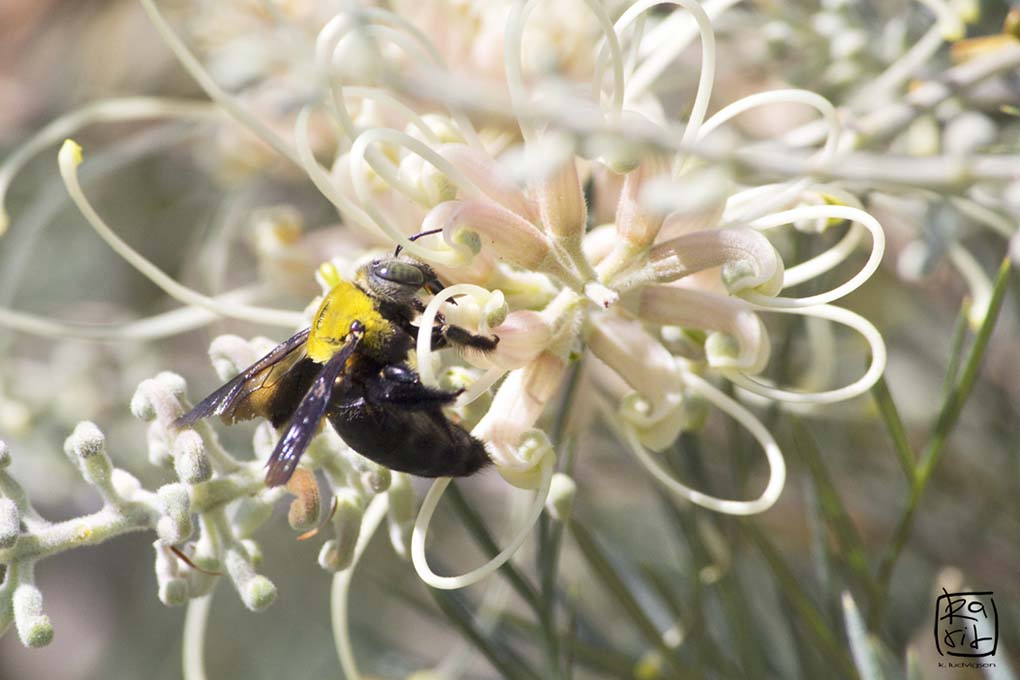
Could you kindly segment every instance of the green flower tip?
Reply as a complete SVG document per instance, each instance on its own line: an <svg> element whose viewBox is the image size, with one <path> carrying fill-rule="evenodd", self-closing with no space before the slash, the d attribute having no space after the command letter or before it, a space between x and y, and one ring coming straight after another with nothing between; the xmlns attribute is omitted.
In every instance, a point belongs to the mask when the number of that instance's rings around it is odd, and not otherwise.
<svg viewBox="0 0 1020 680"><path fill-rule="evenodd" d="M262 611L272 604L276 597L277 593L276 586L267 578L260 575L256 575L247 582L244 586L241 593L241 597L246 607L253 611Z"/></svg>
<svg viewBox="0 0 1020 680"><path fill-rule="evenodd" d="M711 365L735 359L740 356L740 347L736 339L728 334L720 332L714 332L707 337L705 345L705 351Z"/></svg>
<svg viewBox="0 0 1020 680"><path fill-rule="evenodd" d="M165 606L174 607L182 606L188 602L189 598L189 589L186 580L182 578L173 578L159 584L158 595L159 599Z"/></svg>
<svg viewBox="0 0 1020 680"><path fill-rule="evenodd" d="M22 641L25 646L36 648L48 645L52 640L54 636L54 630L47 615L39 615L31 619L19 632Z"/></svg>
<svg viewBox="0 0 1020 680"><path fill-rule="evenodd" d="M453 232L451 239L453 244L466 248L472 255L476 255L481 251L482 247L481 238L477 232L466 228L462 228Z"/></svg>

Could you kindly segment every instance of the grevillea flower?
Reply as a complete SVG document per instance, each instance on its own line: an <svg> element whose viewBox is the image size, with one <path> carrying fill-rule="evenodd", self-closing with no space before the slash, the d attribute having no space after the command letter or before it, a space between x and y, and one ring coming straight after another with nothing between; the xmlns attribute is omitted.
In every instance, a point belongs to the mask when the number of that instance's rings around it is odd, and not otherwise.
<svg viewBox="0 0 1020 680"><path fill-rule="evenodd" d="M571 33L569 20L561 23L566 67L549 76L543 64L523 65L522 49L536 22L529 14L536 2L497 3L484 11L471 5L453 19L482 26L502 51L428 19L429 2L409 19L377 7L345 11L325 21L314 44L316 99L295 115L293 142L221 89L168 28L151 2L143 0L163 34L216 102L302 170L332 203L363 252L332 260L317 270L326 288L376 247L402 250L434 266L449 286L431 299L418 325L429 330L437 314L502 340L491 355L442 356L430 347L430 332L419 333L415 357L422 382L466 388L454 410L485 446L500 475L512 486L534 491L534 499L505 550L483 566L460 576L436 576L426 558L427 528L448 480L436 480L415 516L410 480L359 458L328 428L309 449L308 462L324 471L333 491L333 535L320 552L320 564L336 572L339 607L344 607L353 564L387 511L392 542L428 584L438 588L462 588L494 572L521 547L548 500L558 517L567 511L574 484L556 471L556 450L542 423L554 398L582 360L591 402L637 460L673 494L707 508L736 515L764 512L777 501L786 479L782 453L773 437L748 408L716 386L718 379L731 381L742 398L800 408L848 399L867 391L885 368L883 339L867 320L832 304L865 282L879 265L885 244L881 227L847 191L806 178L750 187L691 152L734 117L760 106L808 106L819 112L827 133L816 155L820 163L838 153L840 121L826 99L807 91L783 90L747 96L707 116L717 60L711 19L696 1L636 2L613 22L598 1L570 6L592 12ZM762 491L752 499L722 499L694 490L664 471L658 454L702 418L692 404L707 403L735 418L762 446L769 472ZM764 317L789 313L849 326L867 340L872 361L864 375L844 387L825 387L826 375L810 375L815 387L775 385L762 376L770 360L770 343ZM688 117L680 121L650 93L648 84L668 65L642 49L644 14L659 3L683 8L669 18L672 34L681 46L700 36L701 70ZM201 296L169 278L119 239L88 202L77 183L78 148L69 143L61 154L61 168L73 198L104 239L135 266L180 301L221 314L293 328L306 324L308 316ZM202 483L221 462L201 462L219 450L210 431L179 436L164 427L183 406L157 390L165 401L150 438L184 467L188 484ZM287 280L319 254L302 247L296 218L277 215L259 231L259 253ZM819 233L845 222L851 224L835 245L803 262L786 262L770 236L790 228ZM866 242L871 252L847 282L823 292L797 298L786 292L839 266ZM212 345L213 362L224 376L234 374L259 355L260 344L225 336ZM319 498L307 487L290 489L309 507L294 509L292 525L304 527ZM227 563L241 592L255 578L245 557ZM453 82L480 88L477 107L446 95ZM346 671L357 678L343 619L336 633ZM277 435L264 425L256 436L256 451L267 456ZM445 66L467 54L481 56L478 72ZM809 344L821 359L832 354L824 335L812 335ZM155 107L154 114L208 116L208 108L177 110Z"/></svg>

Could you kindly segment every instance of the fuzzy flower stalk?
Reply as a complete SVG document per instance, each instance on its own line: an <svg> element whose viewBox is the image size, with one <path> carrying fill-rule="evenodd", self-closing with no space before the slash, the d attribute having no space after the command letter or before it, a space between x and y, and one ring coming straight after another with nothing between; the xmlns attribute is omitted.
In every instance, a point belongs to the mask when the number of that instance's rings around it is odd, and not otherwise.
<svg viewBox="0 0 1020 680"><path fill-rule="evenodd" d="M509 504L528 498L504 547L487 563L455 576L436 575L428 561L428 527L450 479L435 479L418 508L410 478L360 457L326 425L286 489L265 489L260 473L280 434L263 422L253 436L254 461L228 453L206 422L177 432L171 424L190 408L183 379L165 372L139 386L131 411L147 423L149 460L178 478L152 493L110 462L97 426L84 422L68 440L67 455L105 502L99 513L54 525L40 518L12 478L0 468L0 562L8 567L0 594L0 627L14 623L25 644L43 644L53 635L32 576L38 559L133 530L154 529L159 599L169 605L199 602L225 574L247 607L256 611L270 605L277 591L258 571L260 552L252 537L284 494L293 495L287 520L296 530L326 535L319 554L320 566L334 573L334 634L347 677L360 678L347 632L346 606L353 570L374 531L385 523L394 548L432 588L455 589L478 583L517 554L545 509L559 522L568 518L576 484L562 472L548 424L553 404L571 378L582 381L591 407L655 481L681 499L718 512L744 516L768 511L781 495L787 474L781 447L748 405L772 404L808 412L867 392L883 372L886 352L880 334L868 320L834 304L867 281L881 262L885 241L881 225L844 188L800 177L773 184L744 185L728 169L689 153L740 115L761 107L806 107L817 112L823 133L813 157L820 166L836 158L843 134L834 106L815 93L791 89L753 94L709 114L717 56L711 17L697 1L635 2L613 20L599 1L576 2L562 15L536 2L469 3L444 24L447 2L424 3L406 15L375 7L351 6L333 17L302 15L315 59L292 75L303 75L300 112L274 119L223 89L149 0L141 1L164 39L227 119L254 134L262 151L292 164L334 205L344 229L345 256L316 262L297 219L275 219L259 232L257 246L265 271L316 274L324 292L366 260L395 248L432 266L448 286L430 299L420 317L414 363L424 385L462 391L451 415L480 440L509 491ZM718 498L691 487L665 470L661 455L683 432L700 427L710 406L737 421L761 446L768 475L751 498ZM219 315L293 330L309 325L309 315L196 292L177 282L120 239L87 198L76 178L81 149L68 141L59 162L70 196L97 233L136 269L182 304L190 316L160 325L155 335L177 333ZM818 362L802 384L779 385L764 377L771 361L768 315L794 315L848 327L866 341L871 363L857 380L833 387L832 334L811 334L808 345ZM688 115L680 120L647 87L668 64L642 47L649 10L662 3L678 6L668 20L682 46L700 39L700 71ZM213 366L224 381L238 374L273 347L269 340L221 336L210 349ZM431 328L439 318L500 340L494 352L458 354L432 347ZM816 235L843 229L827 250L797 263L780 254L785 231ZM559 26L562 43L546 46L564 60L556 78L525 58L529 41L541 42ZM493 95L485 108L420 95L433 83L440 94L453 82ZM858 267L830 289L801 297L789 290L827 275L849 259ZM575 112L585 125L571 128L541 115L551 106ZM24 330L76 333L75 327L43 327L23 314L7 319ZM169 117L210 116L209 111L154 106L148 113ZM676 149L646 142L674 138ZM736 399L718 384L732 382ZM479 30L473 41L456 32Z"/></svg>

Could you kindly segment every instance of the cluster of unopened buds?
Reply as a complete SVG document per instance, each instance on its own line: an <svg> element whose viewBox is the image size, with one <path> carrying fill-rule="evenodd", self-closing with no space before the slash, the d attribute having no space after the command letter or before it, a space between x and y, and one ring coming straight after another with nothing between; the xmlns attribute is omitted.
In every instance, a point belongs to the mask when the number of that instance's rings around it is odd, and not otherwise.
<svg viewBox="0 0 1020 680"><path fill-rule="evenodd" d="M411 479L359 457L328 427L315 439L287 490L295 496L288 519L297 530L309 531L328 515L332 533L321 549L320 564L340 573L338 606L345 606L352 564L385 515L396 553L410 556L420 577L435 588L462 588L491 574L520 548L545 506L556 518L568 513L575 483L556 469L555 446L540 423L550 403L582 361L592 404L643 466L677 496L713 510L746 516L774 505L785 483L785 462L774 438L749 409L711 383L712 375L729 380L749 403L768 401L803 410L865 393L885 368L885 345L866 319L831 304L860 286L877 269L885 245L881 227L846 190L803 178L761 186L743 187L725 169L703 162L691 151L736 116L760 106L801 105L817 109L826 130L819 163L839 154L840 125L834 108L810 91L784 90L752 95L707 116L716 59L711 20L698 2L683 0L669 20L674 52L700 35L702 68L695 100L682 131L668 121L648 86L667 63L641 50L643 14L658 2L637 2L612 23L599 2L587 2L602 33L589 67L571 69L592 76L592 95L579 96L572 85L530 84L521 62L526 23L534 3L512 3L500 9L505 80L499 89L483 78L471 83L496 99L479 112L451 99L442 113L422 96L446 72L441 50L404 18L378 8L342 13L326 23L316 39L316 82L324 102L299 111L289 140L219 88L149 2L144 3L162 34L218 105L304 171L364 244L363 256L335 260L317 269L324 289L367 259L399 244L405 253L433 266L448 287L431 298L418 325L430 330L440 310L448 321L500 339L495 352L457 356L432 350L428 331L419 334L415 362L423 384L464 390L453 410L480 441L507 483L536 493L512 541L490 562L462 576L438 576L426 560L427 527L449 479L436 479L417 513ZM11 478L1 471L0 562L8 567L0 598L0 629L9 610L26 644L44 643L50 634L32 578L33 561L75 545L93 544L128 530L155 528L160 599L176 605L208 593L218 573L227 574L250 609L262 609L276 596L271 582L255 572L260 552L251 538L286 491L262 486L262 465L279 436L266 422L255 430L255 461L240 461L221 447L209 423L177 431L171 423L188 409L183 379L166 372L141 384L132 403L132 413L148 422L149 460L175 471L179 480L151 493L110 463L97 427L83 422L68 441L68 454L106 501L97 514L52 525L38 517ZM656 454L703 420L707 404L720 409L745 427L764 449L769 474L762 493L750 500L719 499L690 488L665 471ZM208 312L295 329L307 326L311 316L204 296L174 281L121 241L87 200L76 179L81 150L69 141L60 154L61 173L82 214L113 248L174 298ZM809 316L811 370L797 386L776 385L761 377L771 356L763 314ZM267 272L285 272L310 262L293 211L278 211L260 227L257 244ZM864 336L871 360L863 376L842 387L827 388L835 373L835 337L821 320L846 326ZM210 355L221 378L231 378L269 350L273 343L224 335L213 342ZM845 227L833 246L803 262L787 265L769 236L791 228L812 234ZM865 242L871 251L845 283L804 298L783 292L827 273L855 254ZM125 115L209 116L208 109L152 106ZM5 311L4 320L26 330L47 331L27 316ZM345 632L339 644L348 673L354 668ZM329 493L323 493L312 471L323 472ZM402 90L388 87L398 71ZM511 114L490 123L498 109Z"/></svg>

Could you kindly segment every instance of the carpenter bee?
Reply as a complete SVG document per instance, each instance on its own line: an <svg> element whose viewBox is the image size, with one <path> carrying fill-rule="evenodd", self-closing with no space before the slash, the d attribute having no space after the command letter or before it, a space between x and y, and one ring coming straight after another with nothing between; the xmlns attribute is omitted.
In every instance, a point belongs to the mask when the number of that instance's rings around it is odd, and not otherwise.
<svg viewBox="0 0 1020 680"><path fill-rule="evenodd" d="M267 418L274 427L285 429L267 464L266 484L274 487L287 482L325 417L350 448L386 467L424 477L469 476L491 462L481 442L444 415L442 408L451 404L460 393L424 386L415 370L406 362L419 329L413 323L425 308L418 291L437 292L443 287L430 266L397 254L374 260L360 268L352 281L341 280L324 296L310 327L292 336L174 421L180 429L213 414L228 424L257 417ZM431 331L433 348L458 345L491 352L499 338L477 335L459 326L447 324L440 315Z"/></svg>

